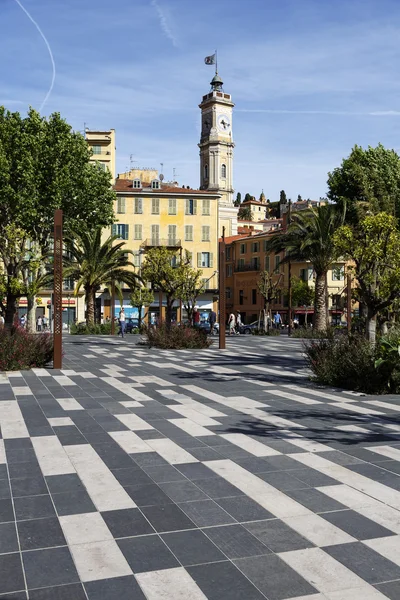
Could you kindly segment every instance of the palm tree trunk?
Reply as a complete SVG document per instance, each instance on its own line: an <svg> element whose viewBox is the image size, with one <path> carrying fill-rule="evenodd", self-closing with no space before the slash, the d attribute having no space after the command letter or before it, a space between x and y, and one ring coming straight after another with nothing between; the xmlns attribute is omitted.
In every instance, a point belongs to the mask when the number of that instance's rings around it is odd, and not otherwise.
<svg viewBox="0 0 400 600"><path fill-rule="evenodd" d="M371 309L367 306L367 313L366 334L367 338L373 346L376 342L376 313Z"/></svg>
<svg viewBox="0 0 400 600"><path fill-rule="evenodd" d="M85 292L86 309L86 324L89 325L93 325L94 323L94 295L91 289L90 289Z"/></svg>
<svg viewBox="0 0 400 600"><path fill-rule="evenodd" d="M29 295L31 296L27 296L27 330L30 334L36 331L36 298L37 297Z"/></svg>
<svg viewBox="0 0 400 600"><path fill-rule="evenodd" d="M18 296L9 292L6 297L5 320L5 327L9 329L14 325L14 321L17 311L17 304Z"/></svg>
<svg viewBox="0 0 400 600"><path fill-rule="evenodd" d="M314 315L315 331L326 331L327 318L326 295L327 294L326 279L326 272L321 274L316 274L315 287L314 311Z"/></svg>

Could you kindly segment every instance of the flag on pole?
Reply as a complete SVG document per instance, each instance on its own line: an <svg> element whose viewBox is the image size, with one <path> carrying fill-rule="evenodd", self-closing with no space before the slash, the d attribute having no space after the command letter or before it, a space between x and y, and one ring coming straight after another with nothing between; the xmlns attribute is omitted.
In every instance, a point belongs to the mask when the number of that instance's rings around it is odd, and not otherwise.
<svg viewBox="0 0 400 600"><path fill-rule="evenodd" d="M216 54L214 53L215 54L205 57L204 61L206 65L214 65L216 62Z"/></svg>

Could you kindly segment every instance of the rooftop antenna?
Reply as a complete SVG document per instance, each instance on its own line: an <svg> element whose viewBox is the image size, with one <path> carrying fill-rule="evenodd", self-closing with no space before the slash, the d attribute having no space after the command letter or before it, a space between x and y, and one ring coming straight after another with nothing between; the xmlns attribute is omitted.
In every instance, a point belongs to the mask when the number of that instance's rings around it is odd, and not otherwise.
<svg viewBox="0 0 400 600"><path fill-rule="evenodd" d="M130 170L132 170L134 165L137 161L133 159L134 154L130 154Z"/></svg>

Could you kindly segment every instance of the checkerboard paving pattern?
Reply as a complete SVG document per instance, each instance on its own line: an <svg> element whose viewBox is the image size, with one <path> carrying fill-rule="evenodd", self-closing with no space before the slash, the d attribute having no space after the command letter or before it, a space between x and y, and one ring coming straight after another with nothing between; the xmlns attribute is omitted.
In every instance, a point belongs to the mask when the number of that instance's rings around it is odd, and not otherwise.
<svg viewBox="0 0 400 600"><path fill-rule="evenodd" d="M159 351L135 345L136 335L125 339L66 337L64 370L41 369L0 374L0 598L34 600L367 600L400 599L400 399L394 396L372 397L310 385L298 340L244 338L229 340L227 351Z"/></svg>

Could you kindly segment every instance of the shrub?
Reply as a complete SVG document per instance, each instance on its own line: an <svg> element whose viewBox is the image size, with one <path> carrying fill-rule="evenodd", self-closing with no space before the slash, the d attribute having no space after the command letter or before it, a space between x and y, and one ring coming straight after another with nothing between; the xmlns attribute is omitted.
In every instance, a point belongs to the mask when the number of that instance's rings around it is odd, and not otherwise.
<svg viewBox="0 0 400 600"><path fill-rule="evenodd" d="M341 328L327 327L327 329L323 331L318 331L311 327L309 328L301 327L297 329L292 328L291 337L295 338L310 339L327 339L333 338L336 332L341 331Z"/></svg>
<svg viewBox="0 0 400 600"><path fill-rule="evenodd" d="M210 347L212 343L212 340L208 339L206 332L202 329L197 329L191 327L172 325L169 328L165 323L156 328L150 327L147 330L147 336L150 347L155 347L165 349L182 349L186 348L201 349Z"/></svg>
<svg viewBox="0 0 400 600"><path fill-rule="evenodd" d="M400 329L396 328L390 330L387 334L383 335L378 341L376 349L376 354L375 367L380 376L384 376L387 380L388 391L395 393L400 390Z"/></svg>
<svg viewBox="0 0 400 600"><path fill-rule="evenodd" d="M24 329L20 327L13 327L9 329L3 327L0 330L0 371L8 371L25 369L29 369L33 367L43 367L52 360L53 350L53 338L51 334L47 333L30 334Z"/></svg>
<svg viewBox="0 0 400 600"><path fill-rule="evenodd" d="M111 333L111 322L100 324L87 325L86 323L82 322L77 324L72 324L70 327L70 333L73 335L89 335L93 334L98 335L107 335ZM118 326L116 325L116 331Z"/></svg>
<svg viewBox="0 0 400 600"><path fill-rule="evenodd" d="M388 382L387 371L375 369L375 362L378 357L378 349L373 347L364 337L358 335L342 336L317 339L304 343L307 362L315 377L316 381L325 384L368 393L382 393L386 391Z"/></svg>

